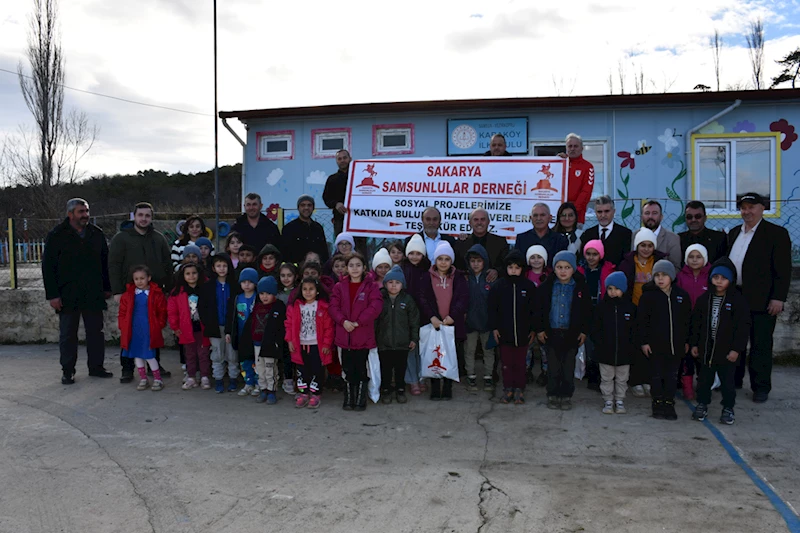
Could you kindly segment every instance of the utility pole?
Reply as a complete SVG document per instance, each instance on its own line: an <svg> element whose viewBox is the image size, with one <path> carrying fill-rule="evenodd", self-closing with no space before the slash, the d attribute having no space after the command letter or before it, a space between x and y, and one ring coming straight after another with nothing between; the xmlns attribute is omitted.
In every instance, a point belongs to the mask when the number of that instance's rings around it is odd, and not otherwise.
<svg viewBox="0 0 800 533"><path fill-rule="evenodd" d="M214 66L214 160L214 179L215 201L215 226L214 233L216 242L215 249L220 250L220 245L219 231L220 225L220 204L219 200L220 196L219 185L218 158L218 108L217 85L217 1L213 0L213 14Z"/></svg>

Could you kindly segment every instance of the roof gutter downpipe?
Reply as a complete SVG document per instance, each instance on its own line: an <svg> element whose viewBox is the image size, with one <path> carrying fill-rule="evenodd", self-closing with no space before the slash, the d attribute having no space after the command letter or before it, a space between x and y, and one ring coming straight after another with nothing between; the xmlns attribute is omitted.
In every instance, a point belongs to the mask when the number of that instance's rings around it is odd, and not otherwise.
<svg viewBox="0 0 800 533"><path fill-rule="evenodd" d="M233 130L227 122L227 119L223 118L222 121L223 125L235 138L239 142L242 147L242 162L241 185L241 198L242 208L243 210L245 192L246 160L246 142L242 140L240 136Z"/></svg>
<svg viewBox="0 0 800 533"><path fill-rule="evenodd" d="M742 101L740 99L736 99L732 104L723 110L709 118L703 122L689 129L686 134L686 155L688 160L691 153L691 136L698 131L707 125L730 112L741 105Z"/></svg>

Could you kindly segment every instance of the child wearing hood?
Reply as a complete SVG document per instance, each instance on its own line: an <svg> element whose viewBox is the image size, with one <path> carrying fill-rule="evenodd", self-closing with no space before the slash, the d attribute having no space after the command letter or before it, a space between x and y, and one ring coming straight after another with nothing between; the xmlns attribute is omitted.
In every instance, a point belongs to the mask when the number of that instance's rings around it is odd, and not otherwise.
<svg viewBox="0 0 800 533"><path fill-rule="evenodd" d="M708 253L706 247L700 244L694 244L687 247L684 257L684 265L677 275L676 283L689 294L693 310L699 297L708 290L711 266L708 262ZM687 352L682 362L680 378L684 399L693 400L695 396L693 385L693 380L695 373L695 361L691 354Z"/></svg>
<svg viewBox="0 0 800 533"><path fill-rule="evenodd" d="M467 388L471 391L478 391L477 376L475 370L475 358L478 342L483 348L483 391L494 392L494 383L492 377L495 359L495 348L486 348L491 334L490 321L489 295L492 288L497 282L488 283L487 278L487 268L490 264L487 251L481 244L474 244L467 252L465 260L468 267L469 303L466 320L467 335L465 345L465 364L467 376Z"/></svg>
<svg viewBox="0 0 800 533"><path fill-rule="evenodd" d="M278 248L271 244L266 244L260 252L256 260L258 275L259 279L260 279L266 276L271 276L275 278L276 282L280 283L279 274L279 267L281 263L282 255Z"/></svg>

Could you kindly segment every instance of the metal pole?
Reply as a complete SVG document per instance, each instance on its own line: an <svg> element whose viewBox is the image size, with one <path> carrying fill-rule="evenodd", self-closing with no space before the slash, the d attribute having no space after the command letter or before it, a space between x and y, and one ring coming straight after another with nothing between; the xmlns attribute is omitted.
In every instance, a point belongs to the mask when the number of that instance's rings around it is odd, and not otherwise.
<svg viewBox="0 0 800 533"><path fill-rule="evenodd" d="M218 116L217 81L217 1L213 0L213 18L214 58L214 153L214 176L215 198L215 226L214 233L216 242L215 249L219 251L220 247L219 231L220 223L219 181L218 162Z"/></svg>
<svg viewBox="0 0 800 533"><path fill-rule="evenodd" d="M17 289L19 286L16 255L16 240L15 223L14 219L10 218L8 220L8 247L9 257L10 289Z"/></svg>

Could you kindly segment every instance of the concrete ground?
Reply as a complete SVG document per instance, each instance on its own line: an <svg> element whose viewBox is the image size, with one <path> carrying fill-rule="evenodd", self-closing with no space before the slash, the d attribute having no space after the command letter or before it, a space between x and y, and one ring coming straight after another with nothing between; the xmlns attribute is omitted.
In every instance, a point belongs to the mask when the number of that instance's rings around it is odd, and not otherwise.
<svg viewBox="0 0 800 533"><path fill-rule="evenodd" d="M119 364L114 356L105 365L116 374L113 379L88 378L82 349L76 385L61 386L57 345L0 346L0 481L0 532L203 532L207 531L442 532L601 532L686 531L721 532L788 531L787 523L742 469L735 464L705 424L689 421L690 409L680 401L678 422L657 421L648 417L648 401L628 398L628 415L602 415L600 396L580 385L571 412L546 410L542 388L529 388L526 406L506 406L457 388L453 402L433 402L418 396L405 405L370 405L365 413L342 412L340 394L326 394L320 410L296 410L286 394L276 406L260 405L232 394L217 395L212 391L180 391L180 377L169 378L164 392L135 391L135 384L119 385ZM753 405L748 390L738 396L737 424L721 431L786 502L800 509L800 369L778 368L774 374L774 390L767 405ZM167 368L179 370L176 352L164 352ZM712 423L720 428L715 395Z"/></svg>

